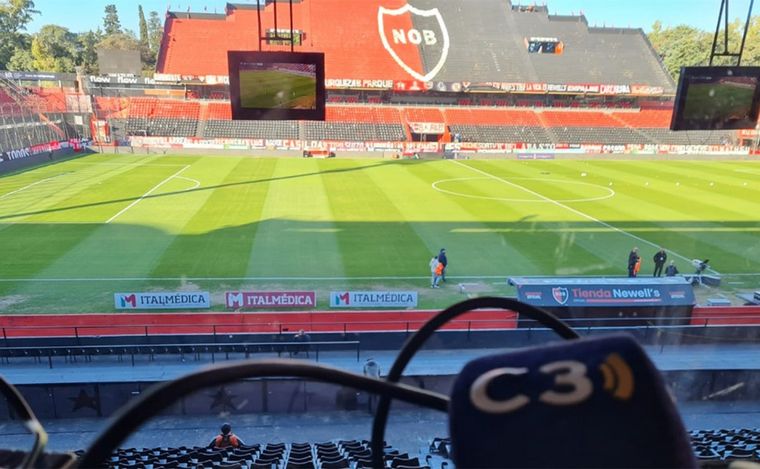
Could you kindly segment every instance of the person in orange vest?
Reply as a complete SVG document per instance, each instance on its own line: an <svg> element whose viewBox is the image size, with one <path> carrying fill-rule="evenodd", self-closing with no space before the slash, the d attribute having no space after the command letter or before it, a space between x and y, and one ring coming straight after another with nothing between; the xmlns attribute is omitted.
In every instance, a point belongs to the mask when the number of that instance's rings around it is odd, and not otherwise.
<svg viewBox="0 0 760 469"><path fill-rule="evenodd" d="M439 261L435 268L435 273L434 271L435 276L433 284L433 288L439 288L439 284L443 276L445 269L445 265L441 262Z"/></svg>
<svg viewBox="0 0 760 469"><path fill-rule="evenodd" d="M231 431L231 425L228 423L224 423L221 427L221 433L213 439L209 445L209 448L230 448L228 447L238 448L245 443Z"/></svg>

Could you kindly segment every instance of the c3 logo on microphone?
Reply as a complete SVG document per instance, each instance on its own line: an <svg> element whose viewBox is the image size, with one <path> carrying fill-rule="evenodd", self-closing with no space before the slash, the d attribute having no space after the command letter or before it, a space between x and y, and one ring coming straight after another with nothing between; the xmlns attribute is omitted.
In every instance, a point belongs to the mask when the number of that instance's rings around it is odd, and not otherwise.
<svg viewBox="0 0 760 469"><path fill-rule="evenodd" d="M538 401L548 405L559 406L577 405L585 401L593 394L594 388L593 383L588 376L588 367L579 361L567 360L544 364L537 370L540 374L554 376L552 387L540 393L537 397ZM488 395L488 387L495 379L505 377L523 377L531 373L528 368L516 368L506 367L489 370L474 381L470 389L470 399L474 407L484 412L496 414L513 412L527 406L531 401L531 397L524 394L518 394L505 399L495 399ZM632 396L634 387L633 375L630 367L618 354L614 353L609 355L599 367L603 380L603 388L618 399L627 400Z"/></svg>

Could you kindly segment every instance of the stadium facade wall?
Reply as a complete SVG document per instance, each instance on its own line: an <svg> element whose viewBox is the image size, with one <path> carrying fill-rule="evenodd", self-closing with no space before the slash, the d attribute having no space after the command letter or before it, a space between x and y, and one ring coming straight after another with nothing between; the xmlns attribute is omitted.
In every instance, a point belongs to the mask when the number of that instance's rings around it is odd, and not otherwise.
<svg viewBox="0 0 760 469"><path fill-rule="evenodd" d="M67 158L88 150L90 144L90 140L74 139L64 141L58 141L46 143L4 152L2 157L0 157L0 174L5 174L60 160L62 158Z"/></svg>

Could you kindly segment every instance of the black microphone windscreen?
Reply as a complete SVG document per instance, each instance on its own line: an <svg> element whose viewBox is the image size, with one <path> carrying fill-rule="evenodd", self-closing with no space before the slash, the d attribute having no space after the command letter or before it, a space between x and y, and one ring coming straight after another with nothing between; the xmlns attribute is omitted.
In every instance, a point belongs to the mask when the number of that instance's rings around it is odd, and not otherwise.
<svg viewBox="0 0 760 469"><path fill-rule="evenodd" d="M641 468L664 467L697 467L687 433L660 374L641 347L630 336L616 335L571 341L481 358L467 364L455 382L451 399L450 428L454 463L460 468L551 467L634 467Z"/></svg>

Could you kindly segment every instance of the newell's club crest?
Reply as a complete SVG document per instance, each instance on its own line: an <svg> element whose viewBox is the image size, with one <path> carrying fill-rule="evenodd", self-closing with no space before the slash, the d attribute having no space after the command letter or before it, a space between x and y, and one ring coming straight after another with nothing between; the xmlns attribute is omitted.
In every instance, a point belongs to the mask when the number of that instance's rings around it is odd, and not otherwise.
<svg viewBox="0 0 760 469"><path fill-rule="evenodd" d="M448 31L440 12L437 8L426 10L421 10L407 4L397 9L378 8L378 25L380 38L384 47L395 61L414 79L427 82L434 78L440 71L447 59L450 43ZM414 48L414 56L419 56L418 49L423 48L429 54L438 54L438 59L434 67L426 75L422 64L422 70L416 70L409 64L404 61L399 54L405 48ZM410 21L401 21L401 17L407 13L412 15ZM419 61L424 64L424 60Z"/></svg>
<svg viewBox="0 0 760 469"><path fill-rule="evenodd" d="M567 288L563 287L556 287L552 289L552 295L555 301L561 305L565 305L569 298L569 293Z"/></svg>

